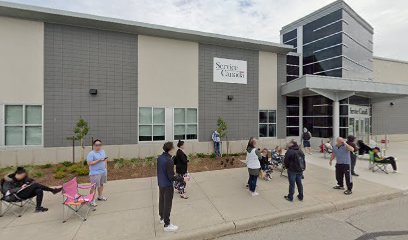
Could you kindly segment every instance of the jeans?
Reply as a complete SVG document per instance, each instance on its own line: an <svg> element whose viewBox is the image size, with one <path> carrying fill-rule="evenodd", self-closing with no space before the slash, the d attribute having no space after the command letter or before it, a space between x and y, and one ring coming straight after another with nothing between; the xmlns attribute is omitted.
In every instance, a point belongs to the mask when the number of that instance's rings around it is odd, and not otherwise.
<svg viewBox="0 0 408 240"><path fill-rule="evenodd" d="M351 161L351 173L354 174L355 174L355 169L357 158L357 157L354 153L350 153Z"/></svg>
<svg viewBox="0 0 408 240"><path fill-rule="evenodd" d="M349 164L336 164L336 179L338 183L338 186L343 187L344 187L344 183L343 180L345 177L347 189L351 191L353 187L351 172L351 165Z"/></svg>
<svg viewBox="0 0 408 240"><path fill-rule="evenodd" d="M304 197L302 179L303 173L301 172L297 172L289 171L288 169L288 173L289 189L288 200L292 201L293 200L293 196L295 192L295 184L296 184L298 191L298 196L299 200L303 200Z"/></svg>
<svg viewBox="0 0 408 240"><path fill-rule="evenodd" d="M169 186L171 187L160 187L159 190L159 214L160 218L164 220L164 226L167 227L170 223L170 213L171 213L174 190L173 186Z"/></svg>
<svg viewBox="0 0 408 240"><path fill-rule="evenodd" d="M33 183L27 187L16 194L18 198L25 200L31 198L36 197L36 207L39 208L42 206L43 195L43 191L48 191L52 192L54 190L53 189L46 186L42 185L38 183Z"/></svg>
<svg viewBox="0 0 408 240"><path fill-rule="evenodd" d="M214 142L214 152L216 156L220 157L221 156L220 151L220 142Z"/></svg>
<svg viewBox="0 0 408 240"><path fill-rule="evenodd" d="M249 175L248 183L249 189L251 192L255 192L256 188L256 187L258 176L254 175Z"/></svg>

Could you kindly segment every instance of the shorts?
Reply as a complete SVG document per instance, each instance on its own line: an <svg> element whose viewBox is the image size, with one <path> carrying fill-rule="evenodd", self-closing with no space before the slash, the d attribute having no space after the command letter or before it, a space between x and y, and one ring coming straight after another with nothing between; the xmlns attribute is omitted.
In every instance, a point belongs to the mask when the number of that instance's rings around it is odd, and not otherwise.
<svg viewBox="0 0 408 240"><path fill-rule="evenodd" d="M306 147L311 147L310 140L303 140L303 146Z"/></svg>
<svg viewBox="0 0 408 240"><path fill-rule="evenodd" d="M106 173L104 173L100 174L90 175L90 180L91 184L95 184L95 186L96 188L104 186L102 185L107 182L107 177Z"/></svg>

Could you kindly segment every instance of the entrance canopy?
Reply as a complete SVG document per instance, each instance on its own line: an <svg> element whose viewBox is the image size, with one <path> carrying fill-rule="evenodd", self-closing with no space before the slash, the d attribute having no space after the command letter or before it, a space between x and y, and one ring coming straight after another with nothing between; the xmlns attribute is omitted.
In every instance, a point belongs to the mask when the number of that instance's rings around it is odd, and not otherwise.
<svg viewBox="0 0 408 240"><path fill-rule="evenodd" d="M282 95L299 97L299 103L302 107L302 96L321 95L332 100L333 102L333 138L339 137L339 133L340 123L339 125L340 112L339 101L352 96L355 95L363 96L369 98L372 103L395 100L396 99L408 96L408 85L375 82L366 80L357 80L323 76L311 75L304 75L302 77L289 82L281 86L281 93ZM300 129L302 129L302 121L300 121ZM300 117L302 117L302 111L300 111Z"/></svg>
<svg viewBox="0 0 408 240"><path fill-rule="evenodd" d="M287 83L281 86L281 94L289 96L307 96L319 94L328 98L334 101L338 101L354 95L364 96L365 97L370 98L372 103L396 99L408 96L408 85L375 82L366 80L357 80L315 75L304 75L302 77Z"/></svg>

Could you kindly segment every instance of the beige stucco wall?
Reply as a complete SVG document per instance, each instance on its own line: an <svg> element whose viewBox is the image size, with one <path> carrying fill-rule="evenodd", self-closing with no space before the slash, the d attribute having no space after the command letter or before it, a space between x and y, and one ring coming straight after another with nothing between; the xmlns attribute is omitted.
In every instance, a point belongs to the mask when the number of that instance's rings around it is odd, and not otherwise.
<svg viewBox="0 0 408 240"><path fill-rule="evenodd" d="M259 109L264 110L273 110L277 109L277 54L275 53L259 51Z"/></svg>
<svg viewBox="0 0 408 240"><path fill-rule="evenodd" d="M147 36L139 35L138 46L138 96L139 106L144 107L198 107L198 43Z"/></svg>
<svg viewBox="0 0 408 240"><path fill-rule="evenodd" d="M44 69L43 65L44 43L44 24L40 22L29 21L11 18L0 17L0 103L6 103L43 104L43 73Z"/></svg>
<svg viewBox="0 0 408 240"><path fill-rule="evenodd" d="M404 84L408 84L408 62L396 61L377 58L374 58L374 81L381 82L391 83Z"/></svg>

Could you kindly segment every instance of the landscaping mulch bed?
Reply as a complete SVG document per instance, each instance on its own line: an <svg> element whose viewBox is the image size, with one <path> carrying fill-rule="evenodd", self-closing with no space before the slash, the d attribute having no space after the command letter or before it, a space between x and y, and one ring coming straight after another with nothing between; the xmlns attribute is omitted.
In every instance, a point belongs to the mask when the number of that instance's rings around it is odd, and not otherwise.
<svg viewBox="0 0 408 240"><path fill-rule="evenodd" d="M84 170L88 166L81 166L81 164L74 164L81 170L79 175L68 163L64 163L62 164L50 164L38 166L26 166L30 176L40 183L51 186L57 186L77 176L79 183L85 183L89 182L89 178ZM141 159L116 159L108 162L108 181L114 180L140 178L156 176L156 159L152 157L151 158ZM245 165L241 160L245 159L245 155L239 154L234 154L236 155L220 158L214 158L210 156L203 155L199 157L195 156L190 157L189 167L189 172L199 172L216 170L245 167ZM0 177L12 172L15 168L4 168L0 170Z"/></svg>

